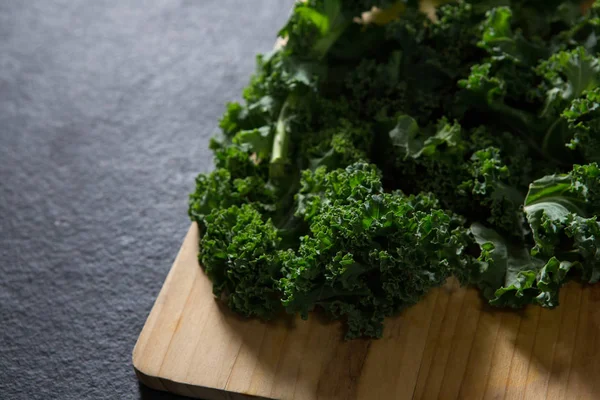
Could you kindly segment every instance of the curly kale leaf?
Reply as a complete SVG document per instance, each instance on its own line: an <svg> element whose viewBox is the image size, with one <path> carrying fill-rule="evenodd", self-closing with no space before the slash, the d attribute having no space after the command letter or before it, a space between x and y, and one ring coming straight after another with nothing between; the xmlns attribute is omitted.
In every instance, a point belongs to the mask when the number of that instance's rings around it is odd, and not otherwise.
<svg viewBox="0 0 600 400"><path fill-rule="evenodd" d="M477 46L477 37L480 29L478 25L482 18L468 2L452 2L436 9L436 22L429 25L429 33L426 40L429 53L433 50L433 59L428 60L427 63L432 63L445 72L448 77L455 80L468 74L469 66L476 60L480 60L483 51Z"/></svg>
<svg viewBox="0 0 600 400"><path fill-rule="evenodd" d="M354 165L343 171L336 171L326 174L322 170L316 171L320 176L315 177L309 172L305 178L305 191L319 187L322 196L315 196L310 206L303 209L304 215L310 222L311 234L303 238L297 253L288 252L283 258L282 301L288 312L298 312L305 317L309 311L318 306L323 308L336 318L345 319L348 326L347 337L381 336L383 318L415 302L432 287L440 285L455 268L460 270L470 260L464 253L469 241L467 232L462 226L462 220L440 209L436 200L427 195L407 196L400 193L383 193L375 169L366 165Z"/></svg>
<svg viewBox="0 0 600 400"><path fill-rule="evenodd" d="M247 204L240 207L216 208L206 218L206 231L200 243L200 254L199 259L207 274L213 283L213 291L216 296L225 298L229 307L236 312L246 316L256 316L267 319L272 317L281 307L277 285L280 268L278 252L277 251L280 239L276 228L272 225L270 220L264 221L260 213Z"/></svg>
<svg viewBox="0 0 600 400"><path fill-rule="evenodd" d="M353 17L358 16L363 11L361 2L351 2L339 0L322 0L297 3L293 13L285 27L280 31L279 36L287 38L286 51L298 58L316 60L324 58L340 37L353 22Z"/></svg>
<svg viewBox="0 0 600 400"><path fill-rule="evenodd" d="M598 194L600 193L600 170L596 163L582 166L575 166L571 174L547 176L533 183L526 199L524 209L533 234L535 245L531 251L532 255L540 257L555 257L560 260L570 262L574 268L579 270L583 280L592 283L597 282L600 277L600 256L597 251L600 246L600 224L597 220L597 216L600 212L600 203Z"/></svg>
<svg viewBox="0 0 600 400"><path fill-rule="evenodd" d="M438 157L442 155L442 149L447 153L454 153L461 154L465 152L464 143L461 137L461 126L456 122L451 124L445 119L440 120L437 125L435 133L431 135L421 132L416 120L407 115L400 115L397 119L396 125L389 133L392 145L399 149L399 153L404 160L410 158L417 159L421 157Z"/></svg>
<svg viewBox="0 0 600 400"><path fill-rule="evenodd" d="M588 229L584 228L590 219L595 221L596 216L600 211L600 203L598 193L600 193L600 171L596 163L582 166L575 166L572 172L568 174L547 176L532 183L526 200L524 209L533 234L535 244L531 254L547 256L566 254L571 260L579 251L579 243L575 241L575 248L571 247L573 236L576 231L572 227L567 231L568 226L580 225L583 232ZM575 261L583 261L576 258Z"/></svg>
<svg viewBox="0 0 600 400"><path fill-rule="evenodd" d="M435 124L421 128L415 119L407 115L400 115L396 118L395 125L388 131L388 143L386 161L387 165L383 164L384 175L393 177L393 181L386 182L386 186L400 189L408 193L429 192L434 192L446 208L461 207L458 203L464 200L459 196L455 196L457 186L468 177L464 162L468 157L468 146L464 138L461 126L456 122L450 123L447 119L443 118ZM427 175L430 179L421 179Z"/></svg>
<svg viewBox="0 0 600 400"><path fill-rule="evenodd" d="M548 59L539 64L536 72L546 80L541 87L545 89L547 98L545 109L542 115L550 113L556 114L562 112L572 100L577 98L587 91L596 88L600 83L600 64L597 58L590 55L582 46L570 51L562 51L554 54Z"/></svg>
<svg viewBox="0 0 600 400"><path fill-rule="evenodd" d="M475 223L470 229L481 249L481 254L479 258L479 265L470 280L481 288L484 296L489 299L490 304L499 307L506 307L519 308L529 304L535 304L545 307L551 308L559 305L559 290L569 277L569 272L576 264L568 260L560 261L554 256L547 259L531 256L526 248L512 245L494 231Z"/></svg>
<svg viewBox="0 0 600 400"><path fill-rule="evenodd" d="M512 248L503 237L493 230L476 223L471 226L470 230L476 242L481 247L481 254L479 258L479 262L469 278L470 282L478 285L482 291L483 295L489 300L492 305L514 307L520 307L534 302L539 292L534 286L537 273L543 266L543 262L531 257L525 248Z"/></svg>
<svg viewBox="0 0 600 400"><path fill-rule="evenodd" d="M573 150L577 150L583 154L583 158L588 162L600 162L600 88L596 88L588 92L581 98L576 99L572 102L570 107L564 111L562 115L568 122L573 135L572 139L567 146Z"/></svg>
<svg viewBox="0 0 600 400"><path fill-rule="evenodd" d="M360 161L366 161L372 145L372 137L369 125L364 123L356 123L346 119L339 119L334 127L326 128L316 132L312 135L303 138L301 151L305 158L309 169L314 170L321 166L325 166L331 170L344 167Z"/></svg>
<svg viewBox="0 0 600 400"><path fill-rule="evenodd" d="M400 76L402 56L401 52L395 52L390 55L389 59L383 62L372 59L365 58L357 65L355 69L348 74L345 80L345 86L350 94L352 108L365 117L373 117L377 115L386 115L397 112L403 108L407 102L406 95L406 85L401 81Z"/></svg>
<svg viewBox="0 0 600 400"><path fill-rule="evenodd" d="M507 59L518 64L531 65L535 64L540 58L547 56L547 51L542 46L534 44L526 40L520 31L514 32L511 25L513 17L512 10L508 7L498 7L487 12L486 19L481 23L482 37L478 45L489 53L494 60L499 61Z"/></svg>
<svg viewBox="0 0 600 400"><path fill-rule="evenodd" d="M489 215L485 220L493 227L504 233L521 238L523 237L523 226L524 220L521 208L524 197L518 190L507 183L510 173L508 168L501 159L499 149L492 147L476 151L472 156L467 168L471 176L460 185L459 189L470 194L479 205L489 210Z"/></svg>
<svg viewBox="0 0 600 400"><path fill-rule="evenodd" d="M249 84L244 90L243 96L246 104L234 103L229 103L226 111L219 124L224 137L220 140L227 145L239 131L250 131L263 128L272 124L277 119L281 109L289 95L300 88L314 84L315 76L317 72L312 64L296 63L289 59L282 50L276 50L269 54L257 56L256 61L257 66Z"/></svg>
<svg viewBox="0 0 600 400"><path fill-rule="evenodd" d="M600 211L600 170L597 164L576 166L569 174L547 176L532 183L526 199L524 209L533 237L534 245L530 250L512 244L496 232L477 224L471 226L471 231L481 249L479 269L468 279L480 286L492 305L518 307L528 304L538 304L545 307L554 307L558 305L559 288L576 272L584 282L595 283L600 279L600 224L597 220L597 215Z"/></svg>
<svg viewBox="0 0 600 400"><path fill-rule="evenodd" d="M525 156L516 154L503 158L499 149L488 145L504 143L505 139L483 140L479 135L489 135L489 133L473 133L468 136L457 122L451 123L442 118L437 125L421 129L412 117L400 115L395 126L389 133L390 141L398 158L397 179L400 188L407 192L432 192L438 197L444 206L461 214L473 221L486 221L504 233L521 237L523 220L521 208L524 197L520 187L514 187L510 177L510 170L506 164L506 160L518 162ZM424 181L421 176L429 176Z"/></svg>
<svg viewBox="0 0 600 400"><path fill-rule="evenodd" d="M596 88L600 82L600 67L596 58L586 53L582 46L570 51L561 51L540 62L535 68L528 66L526 71L517 73L522 77L534 74L527 79L535 84L524 82L511 86L517 82L506 72L505 61L498 62L494 61L472 66L469 77L460 81L459 85L466 90L460 93L457 111L467 120L484 117L494 122L500 127L517 133L526 140L532 151L532 156L548 161L561 168L573 161L573 155L566 150L565 145L571 143L572 148L578 139L573 139L574 134L561 114L581 95ZM573 110L575 113L582 100L576 101ZM576 126L577 115L572 115L573 122ZM585 138L585 133L574 133ZM521 93L523 88L527 88L527 93Z"/></svg>
<svg viewBox="0 0 600 400"><path fill-rule="evenodd" d="M297 206L296 215L307 221L311 221L317 216L324 205L340 205L358 201L371 194L379 194L383 192L380 173L374 165L363 163L356 163L345 168L329 171L324 166L313 171L307 170L303 172L300 189L296 197Z"/></svg>
<svg viewBox="0 0 600 400"><path fill-rule="evenodd" d="M445 116L452 117L445 112L453 107L458 90L457 81L466 74L470 66L481 59L482 51L477 46L477 24L481 17L474 13L470 5L462 3L454 3L439 7L436 11L437 21L432 21L424 14L415 10L408 10L404 18L394 21L386 26L386 37L394 50L389 54L399 60L400 71L396 78L397 84L392 84L394 90L387 90L393 96L377 96L378 99L392 97L389 103L397 108L396 112L411 115L421 126ZM396 106L395 99L402 101Z"/></svg>
<svg viewBox="0 0 600 400"><path fill-rule="evenodd" d="M257 176L233 179L228 170L220 168L208 174L197 175L195 192L190 195L189 207L188 211L190 218L201 226L201 233L204 233L202 227L206 227L206 216L215 210L247 204L263 214L268 215L275 211L278 200L274 189Z"/></svg>
<svg viewBox="0 0 600 400"><path fill-rule="evenodd" d="M532 137L537 130L538 121L535 115L527 109L520 109L511 104L518 101L523 97L529 97L529 95L520 93L512 94L508 91L509 87L500 70L493 63L487 62L480 64L476 64L472 66L468 77L459 81L458 85L464 89L459 95L456 107L456 112L469 123L481 124L482 118L487 118L495 122L498 127L517 133L528 139ZM530 87L521 85L521 89Z"/></svg>
<svg viewBox="0 0 600 400"><path fill-rule="evenodd" d="M540 63L536 71L544 80L539 87L546 95L545 105L541 115L547 122L540 137L543 151L557 158L569 159L573 158L571 154L565 154L565 145L572 143L573 134L561 114L568 108L572 101L578 98L588 91L597 88L600 83L600 64L597 58L591 55L582 47L578 47L570 51L562 51L554 54L548 59Z"/></svg>

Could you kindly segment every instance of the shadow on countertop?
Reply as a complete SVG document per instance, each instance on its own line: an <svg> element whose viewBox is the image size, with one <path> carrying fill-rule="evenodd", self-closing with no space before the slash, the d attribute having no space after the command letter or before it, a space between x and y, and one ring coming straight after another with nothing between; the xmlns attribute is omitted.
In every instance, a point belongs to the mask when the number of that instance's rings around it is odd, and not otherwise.
<svg viewBox="0 0 600 400"><path fill-rule="evenodd" d="M139 382L139 399L142 400L188 400L192 398L177 395L152 389L146 386Z"/></svg>

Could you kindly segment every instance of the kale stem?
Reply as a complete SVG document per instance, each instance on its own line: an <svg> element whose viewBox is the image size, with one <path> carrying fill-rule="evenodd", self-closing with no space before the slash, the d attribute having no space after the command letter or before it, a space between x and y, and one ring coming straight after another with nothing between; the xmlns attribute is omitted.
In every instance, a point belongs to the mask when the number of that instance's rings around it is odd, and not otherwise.
<svg viewBox="0 0 600 400"><path fill-rule="evenodd" d="M285 167L289 162L289 147L290 143L289 132L289 123L290 97L288 97L281 109L276 125L275 134L273 141L272 153L270 163L270 178L275 179L280 178L285 176Z"/></svg>

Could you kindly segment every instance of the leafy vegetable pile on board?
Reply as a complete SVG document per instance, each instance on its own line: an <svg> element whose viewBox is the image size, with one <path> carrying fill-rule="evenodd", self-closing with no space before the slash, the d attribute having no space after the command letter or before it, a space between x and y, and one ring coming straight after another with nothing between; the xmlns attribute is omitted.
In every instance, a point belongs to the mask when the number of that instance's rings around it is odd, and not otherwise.
<svg viewBox="0 0 600 400"><path fill-rule="evenodd" d="M198 175L188 214L200 225L200 262L214 284L214 293L240 314L268 319L283 310L304 316L317 307L347 324L347 338L382 335L384 318L418 301L427 291L454 275L467 284L477 285L492 305L504 307L557 306L560 286L570 277L594 284L600 279L600 166L600 6L562 0L466 0L437 6L434 16L420 12L418 1L312 0L297 5L280 35L288 43L271 54L258 56L258 69L244 93L244 104L231 103L221 121L222 137L211 141L216 167L213 173ZM362 14L375 5L380 11Z"/></svg>

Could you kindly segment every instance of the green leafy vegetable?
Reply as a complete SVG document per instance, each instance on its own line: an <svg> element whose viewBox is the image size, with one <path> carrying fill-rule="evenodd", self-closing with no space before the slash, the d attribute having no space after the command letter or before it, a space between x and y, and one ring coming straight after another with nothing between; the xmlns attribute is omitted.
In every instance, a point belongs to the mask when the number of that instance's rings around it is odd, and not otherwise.
<svg viewBox="0 0 600 400"><path fill-rule="evenodd" d="M483 296L497 307L557 306L560 288L571 278L594 284L600 279L600 69L599 51L600 5L584 8L578 0L460 0L456 1L378 0L310 0L296 4L288 21L279 33L285 44L267 55L257 56L257 70L243 94L243 102L229 104L220 123L222 133L211 141L216 169L198 176L189 205L189 217L200 225L200 262L214 285L215 294L242 315L269 318L284 310L307 318L314 309L346 322L346 338L381 336L386 318L413 304L451 275L480 288Z"/></svg>
<svg viewBox="0 0 600 400"><path fill-rule="evenodd" d="M364 164L354 164L347 168L325 174L323 170L306 174L303 178L302 202L310 199L308 207L304 206L300 213L310 224L311 234L302 238L298 252L287 251L283 268L284 277L281 281L283 304L289 312L299 312L306 318L308 312L316 306L322 307L337 317L344 317L348 323L347 337L378 336L382 333L382 320L408 305L414 304L429 288L439 285L448 277L454 267L460 269L471 260L464 253L470 239L461 219L440 209L437 201L429 195L406 196L401 193L384 193L375 167Z"/></svg>
<svg viewBox="0 0 600 400"><path fill-rule="evenodd" d="M258 211L247 205L222 209L217 208L206 217L205 221L207 227L201 243L200 263L205 266L206 272L213 282L213 291L216 296L223 295L231 309L244 315L271 318L278 309L279 301L276 284L280 269L277 251L280 239L276 229L269 220L265 222Z"/></svg>

